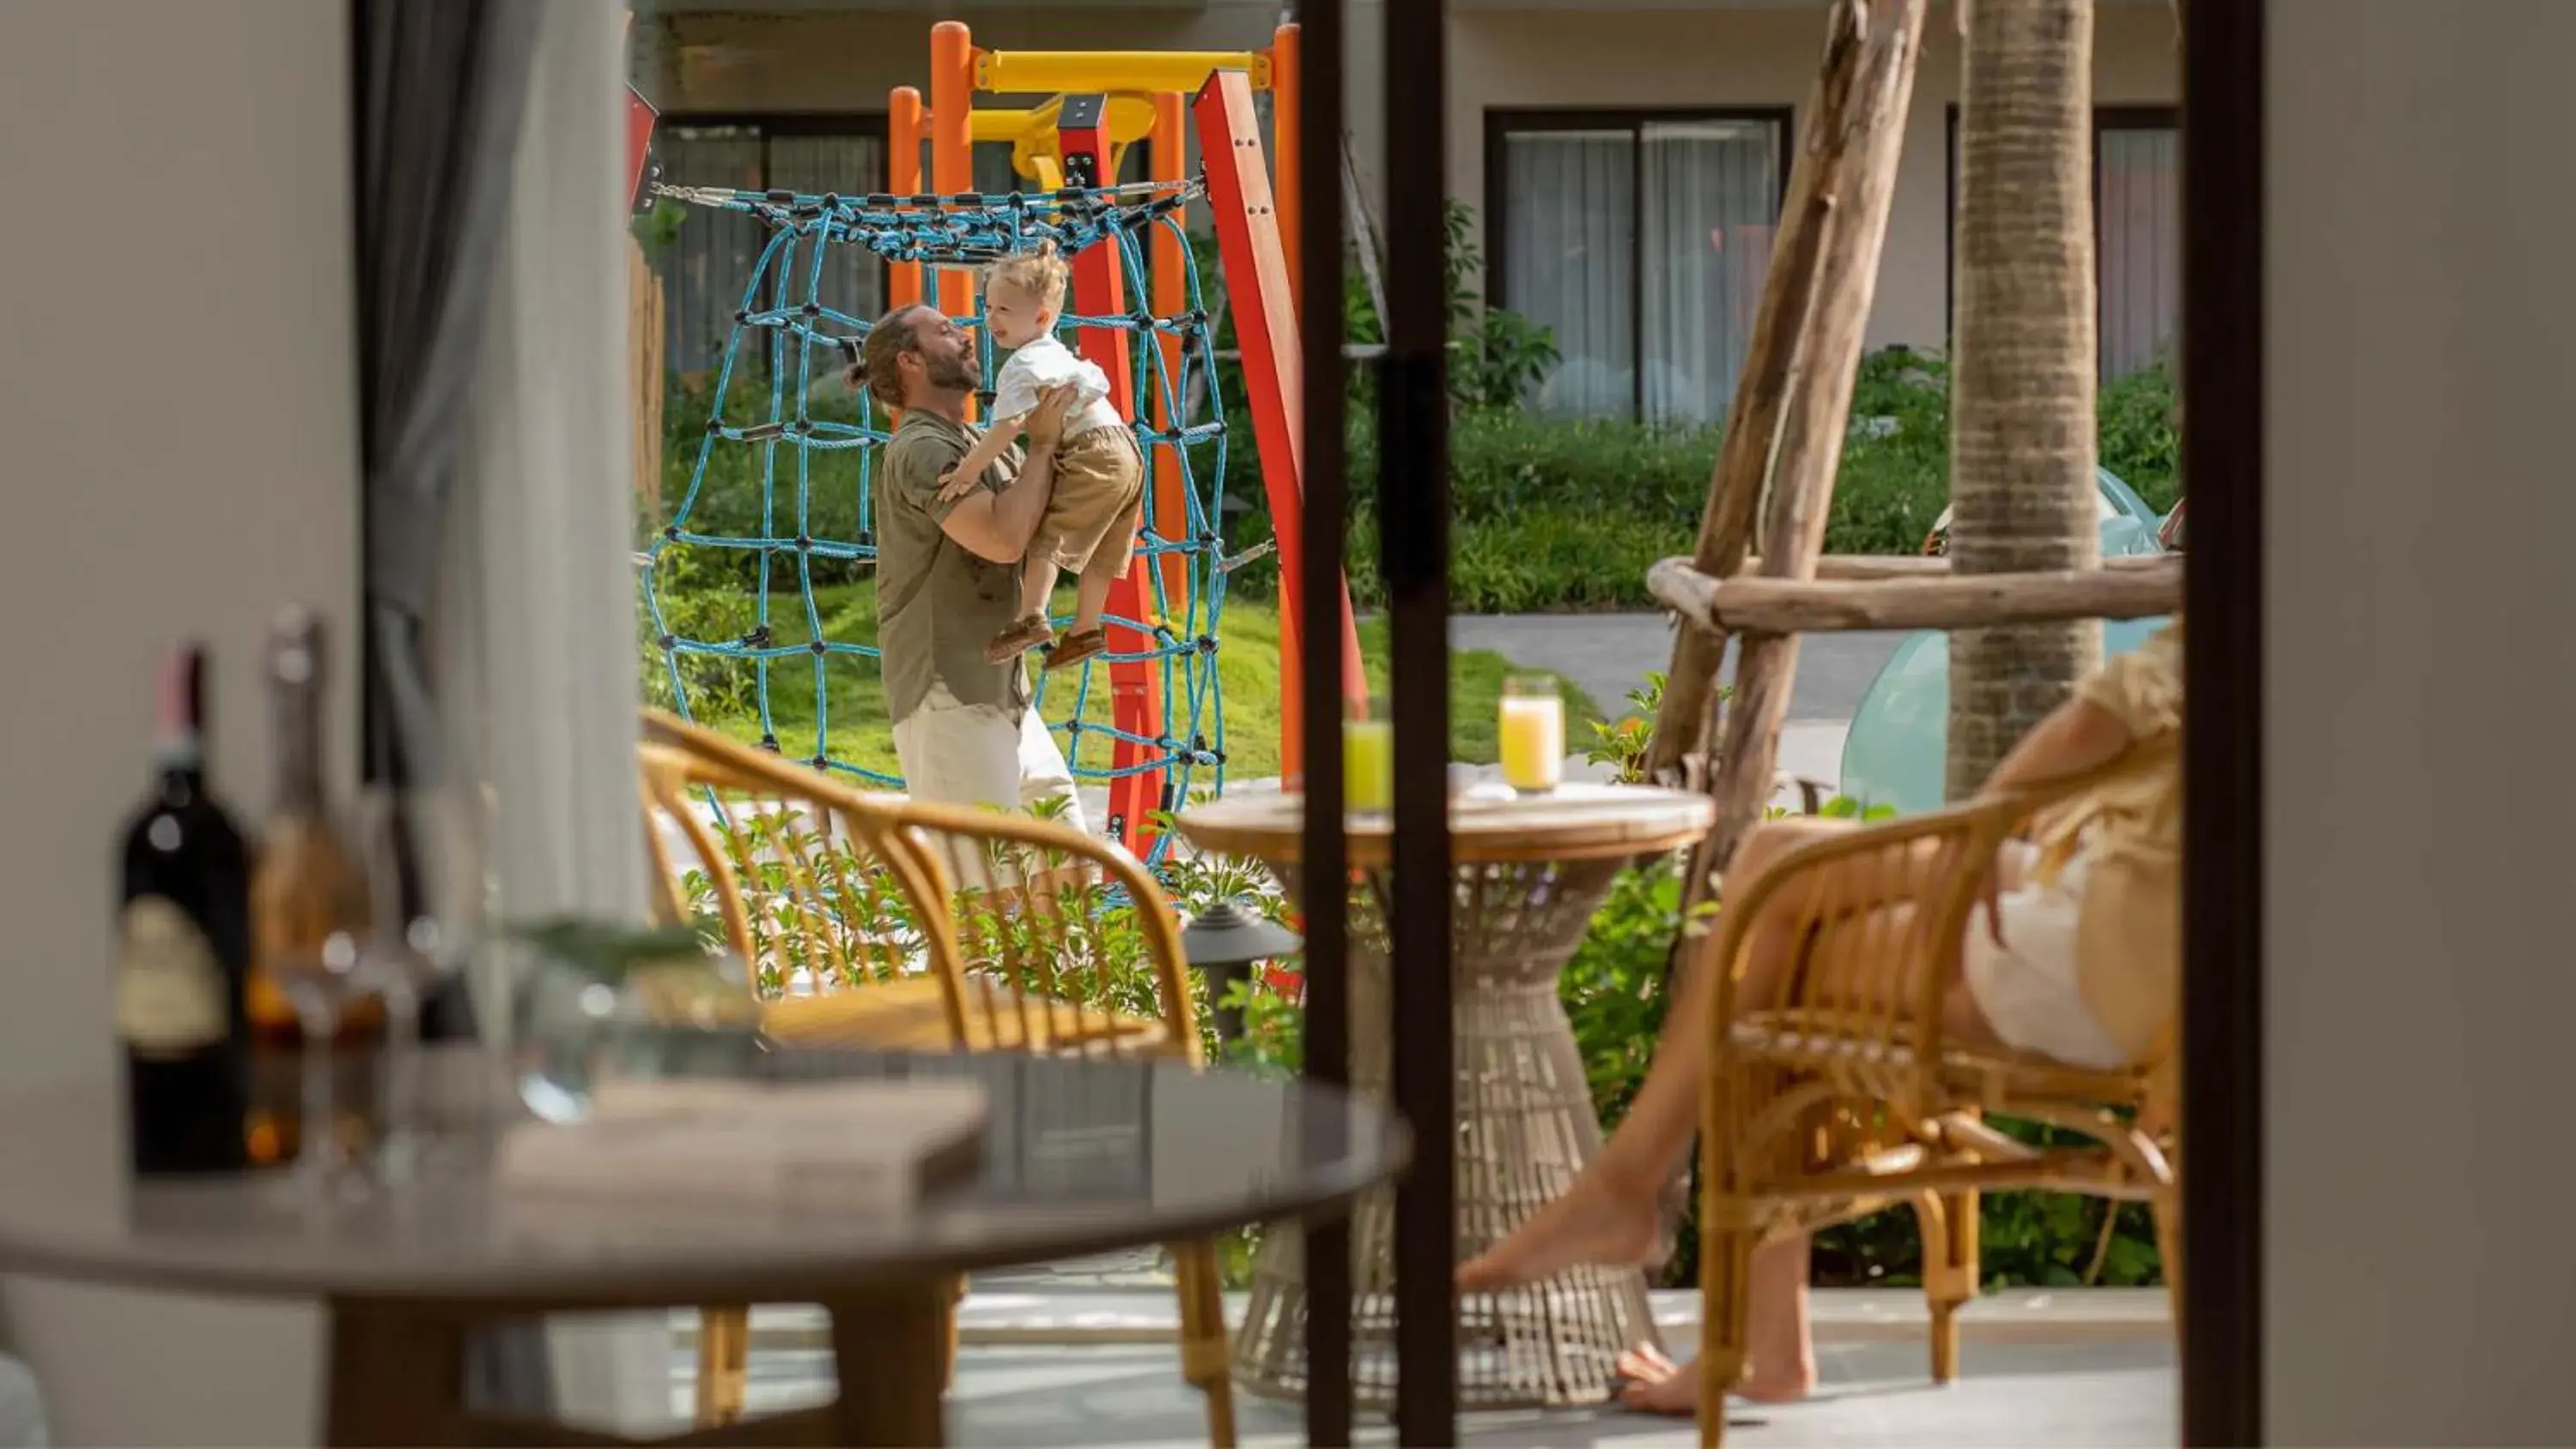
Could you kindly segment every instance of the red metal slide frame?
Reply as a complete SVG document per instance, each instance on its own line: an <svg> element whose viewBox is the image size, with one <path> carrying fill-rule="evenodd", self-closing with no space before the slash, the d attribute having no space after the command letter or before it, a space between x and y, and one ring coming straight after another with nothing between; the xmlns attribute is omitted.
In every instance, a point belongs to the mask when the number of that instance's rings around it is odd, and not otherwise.
<svg viewBox="0 0 2576 1449"><path fill-rule="evenodd" d="M1064 96L1057 130L1066 186L1088 188L1113 184L1105 96ZM1180 803L1162 799L1167 772L1116 773L1110 782L1105 833L1141 856L1152 846L1154 813ZM1164 706L1150 659L1115 659L1110 665L1113 723L1123 733L1155 741L1165 737ZM1075 312L1086 317L1119 317L1128 312L1119 247L1107 241L1079 251L1071 260ZM1132 424L1136 415L1130 331L1114 327L1079 328L1078 351L1108 374L1111 405ZM1160 596L1151 562L1140 554L1110 592L1106 611L1111 618L1151 623L1161 620ZM1151 632L1115 622L1108 625L1107 642L1111 654L1150 654L1163 642ZM1112 747L1112 771L1134 771L1152 759L1158 748L1121 737Z"/></svg>
<svg viewBox="0 0 2576 1449"><path fill-rule="evenodd" d="M1300 776L1302 659L1311 648L1298 585L1303 547L1303 392L1298 324L1272 183L1266 171L1251 86L1239 70L1214 72L1193 101L1209 204L1220 247L1279 559L1282 654L1280 706L1283 773L1292 785ZM1345 702L1363 701L1367 688L1345 580L1338 625Z"/></svg>
<svg viewBox="0 0 2576 1449"><path fill-rule="evenodd" d="M626 133L630 181L629 198L630 208L639 208L641 203L641 188L645 175L651 140L657 119L657 112L630 85L626 110Z"/></svg>

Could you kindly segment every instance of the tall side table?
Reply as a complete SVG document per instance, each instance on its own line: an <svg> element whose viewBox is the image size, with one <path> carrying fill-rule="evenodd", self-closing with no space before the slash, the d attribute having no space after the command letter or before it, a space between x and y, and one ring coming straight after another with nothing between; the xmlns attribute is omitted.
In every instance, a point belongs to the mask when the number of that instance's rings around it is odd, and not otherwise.
<svg viewBox="0 0 2576 1449"><path fill-rule="evenodd" d="M1459 1249L1471 1255L1492 1246L1565 1190L1602 1144L1577 1043L1558 999L1557 979L1622 865L1687 844L1708 830L1714 811L1705 796L1637 787L1571 784L1541 797L1453 800L1453 1009L1457 1114L1455 1139ZM1606 1401L1616 1388L1616 1360L1627 1348L1658 1343L1642 1271L1583 1266L1534 1286L1459 1296L1460 1400L1467 1409L1584 1405ZM1353 815L1346 822L1355 881L1350 906L1351 1067L1354 1090L1382 1100L1390 1089L1392 984L1387 929L1391 824L1383 815ZM1234 1355L1236 1378L1249 1393L1297 1399L1307 1387L1302 1242L1292 1234L1265 1237ZM1393 1193L1382 1188L1362 1197L1354 1214L1353 1392L1359 1408L1389 1412L1395 1403ZM1300 868L1304 802L1292 794L1236 795L1180 814L1177 828L1199 850L1262 860L1301 906L1311 885Z"/></svg>

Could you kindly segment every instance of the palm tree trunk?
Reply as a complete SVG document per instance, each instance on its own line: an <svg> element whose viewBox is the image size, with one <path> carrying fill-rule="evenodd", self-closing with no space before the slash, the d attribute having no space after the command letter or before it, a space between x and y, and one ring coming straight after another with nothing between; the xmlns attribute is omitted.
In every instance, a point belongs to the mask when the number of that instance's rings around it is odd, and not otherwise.
<svg viewBox="0 0 2576 1449"><path fill-rule="evenodd" d="M1951 562L1959 573L2081 568L2097 564L2096 306L2091 156L2092 0L1965 0L1967 27L1961 118L1953 377ZM2029 728L2069 696L2073 684L2100 661L2099 621L1958 631L1951 638L1947 779L1951 799L1966 799Z"/></svg>

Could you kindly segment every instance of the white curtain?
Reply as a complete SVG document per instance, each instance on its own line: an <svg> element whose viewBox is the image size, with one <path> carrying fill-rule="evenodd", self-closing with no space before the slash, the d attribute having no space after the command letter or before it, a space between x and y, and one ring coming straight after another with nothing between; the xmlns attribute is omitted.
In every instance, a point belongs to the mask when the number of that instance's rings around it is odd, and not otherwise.
<svg viewBox="0 0 2576 1449"><path fill-rule="evenodd" d="M2177 131L2171 128L2105 128L2098 133L2097 249L2099 276L2099 338L2102 374L2107 380L2152 364L2175 335L2179 319L2180 206Z"/></svg>
<svg viewBox="0 0 2576 1449"><path fill-rule="evenodd" d="M490 846L505 920L528 920L564 913L641 921L645 906L644 854L634 781L637 697L626 309L623 102L617 0L549 0L475 412L472 463L452 516L435 640L442 714L458 756L483 762L501 813ZM637 1425L669 1418L672 1341L666 1314L551 1324L558 1410L579 1420ZM510 981L498 957L487 952L474 985L487 1041L506 1043Z"/></svg>
<svg viewBox="0 0 2576 1449"><path fill-rule="evenodd" d="M1544 413L1576 417L1633 415L1636 393L1635 274L1637 213L1635 135L1622 129L1516 132L1505 137L1503 278L1495 299L1552 330L1562 361L1540 388L1534 404Z"/></svg>
<svg viewBox="0 0 2576 1449"><path fill-rule="evenodd" d="M1778 186L1777 126L1768 120L1647 122L1641 130L1644 283L1642 305L1644 415L1649 421L1703 424L1722 422L1731 401L1768 263L1776 217Z"/></svg>
<svg viewBox="0 0 2576 1449"><path fill-rule="evenodd" d="M1534 402L1549 414L1698 424L1722 421L1749 337L1777 217L1780 127L1770 119L1649 121L1633 126L1515 131L1504 137L1503 271L1495 299L1551 329L1563 359Z"/></svg>

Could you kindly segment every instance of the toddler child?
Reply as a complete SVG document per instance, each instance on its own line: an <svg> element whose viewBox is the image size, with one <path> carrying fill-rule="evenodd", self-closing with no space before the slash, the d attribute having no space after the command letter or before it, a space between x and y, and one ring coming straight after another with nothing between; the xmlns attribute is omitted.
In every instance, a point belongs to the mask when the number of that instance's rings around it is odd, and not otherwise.
<svg viewBox="0 0 2576 1449"><path fill-rule="evenodd" d="M1079 576L1074 624L1050 653L1049 667L1078 663L1106 649L1102 618L1111 585L1130 568L1143 492L1143 461L1131 430L1107 400L1108 380L1100 367L1073 354L1056 336L1070 271L1051 240L1032 253L1007 258L990 269L986 282L985 323L996 345L1015 350L997 377L991 424L981 440L943 481L941 500L959 498L976 486L988 466L1019 437L1042 392L1071 381L1077 390L1055 459L1052 493L1024 559L1020 614L1014 623L987 642L986 658L999 664L1052 639L1047 606L1060 569Z"/></svg>

